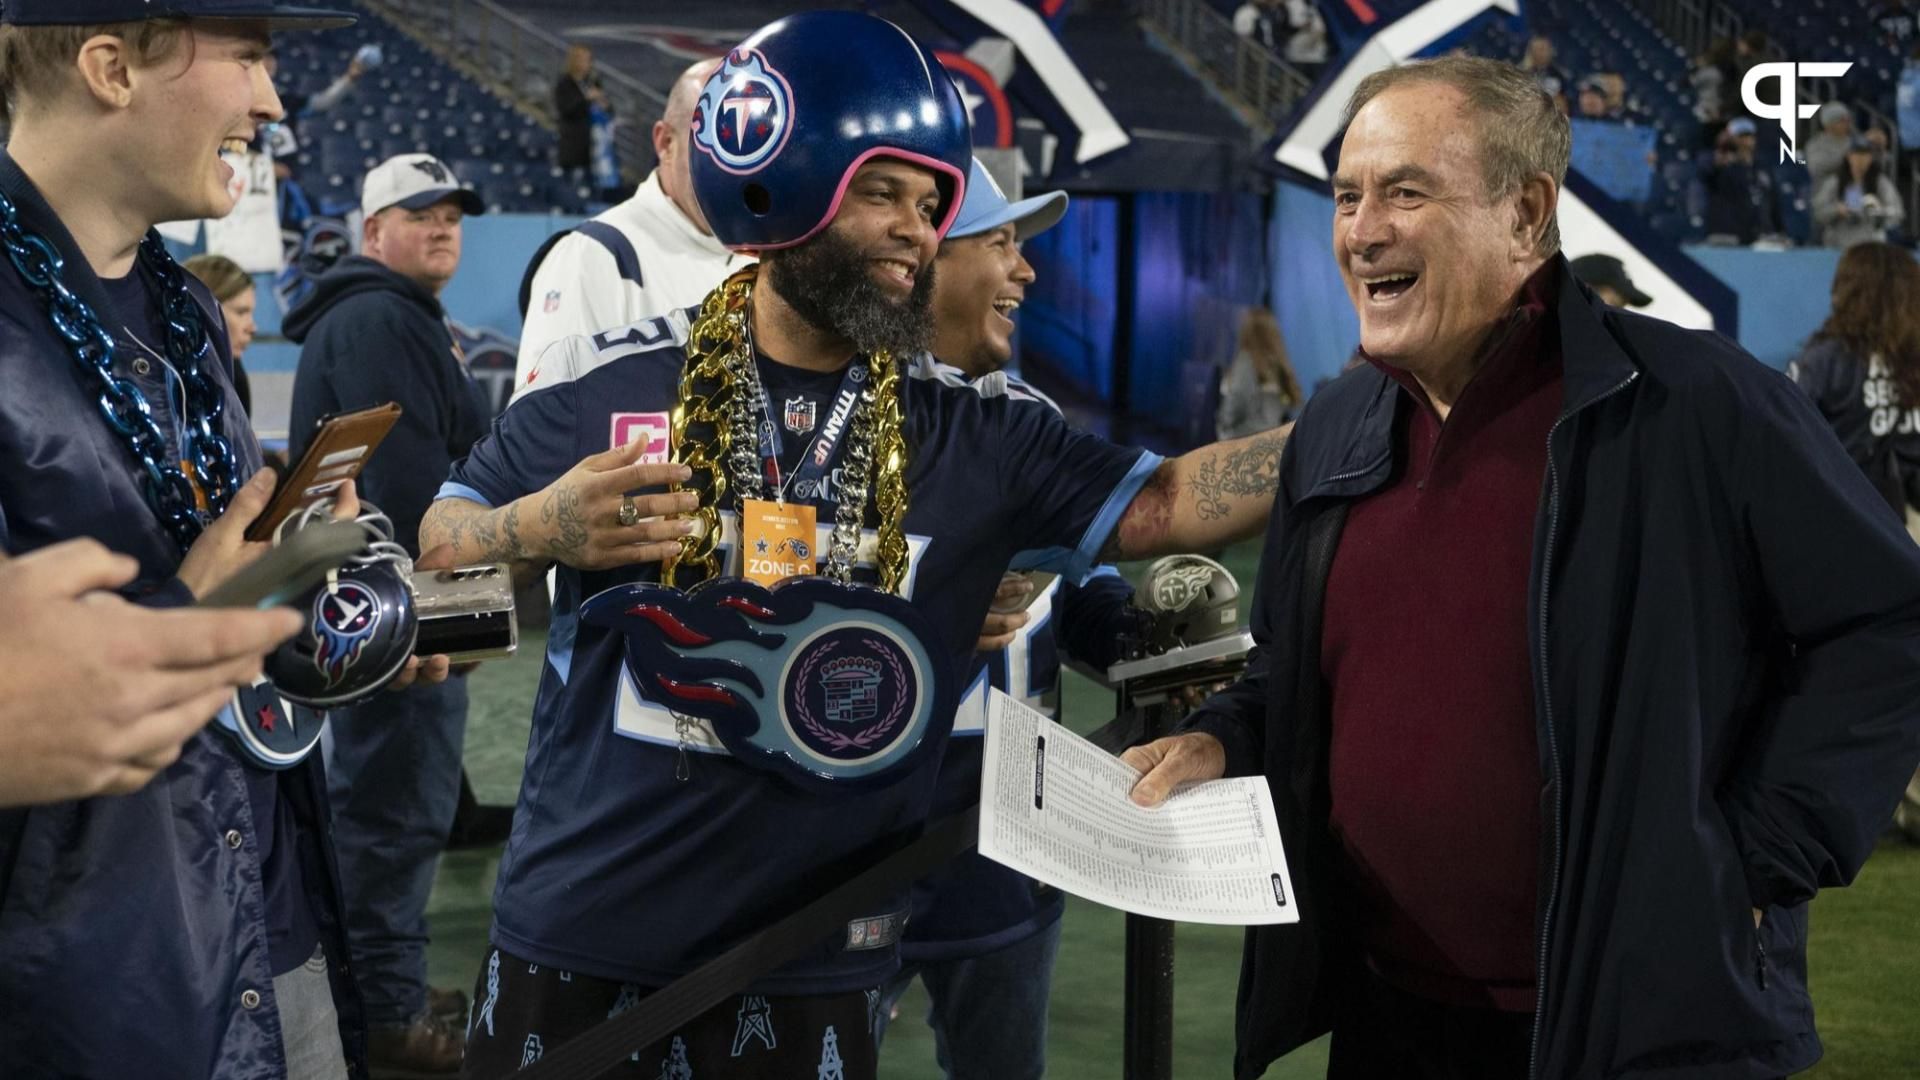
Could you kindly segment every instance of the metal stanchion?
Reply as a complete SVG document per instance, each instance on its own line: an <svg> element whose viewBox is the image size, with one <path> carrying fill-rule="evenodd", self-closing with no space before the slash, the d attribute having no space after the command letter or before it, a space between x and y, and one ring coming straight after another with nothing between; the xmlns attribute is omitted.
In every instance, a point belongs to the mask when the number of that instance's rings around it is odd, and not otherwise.
<svg viewBox="0 0 1920 1080"><path fill-rule="evenodd" d="M1235 680L1242 672L1253 640L1245 631L1231 636L1116 665L1108 671L1108 680L1116 689L1116 721L1094 739L1112 753L1163 736L1184 716L1186 692L1195 687L1208 688ZM1174 929L1172 922L1130 914L1126 916L1123 1080L1172 1080Z"/></svg>

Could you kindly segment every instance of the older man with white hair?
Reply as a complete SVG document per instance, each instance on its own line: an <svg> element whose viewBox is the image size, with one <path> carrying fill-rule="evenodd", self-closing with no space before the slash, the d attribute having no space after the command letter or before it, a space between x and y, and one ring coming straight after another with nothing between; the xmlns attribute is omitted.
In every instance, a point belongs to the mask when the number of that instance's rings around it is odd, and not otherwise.
<svg viewBox="0 0 1920 1080"><path fill-rule="evenodd" d="M1332 1078L1775 1078L1810 1067L1821 1055L1806 978L1807 905L1819 889L1849 883L1871 851L1920 755L1920 553L1796 387L1728 340L1605 306L1569 273L1554 216L1570 148L1569 125L1526 71L1495 61L1453 57L1378 71L1355 88L1334 186L1333 253L1360 321L1362 361L1310 400L1284 453L1251 622L1258 645L1243 681L1209 700L1178 734L1126 754L1144 772L1134 798L1155 804L1178 783L1228 774L1268 776L1294 868L1300 923L1250 930L1239 1000L1237 1077L1257 1077L1273 1059L1330 1028Z"/></svg>

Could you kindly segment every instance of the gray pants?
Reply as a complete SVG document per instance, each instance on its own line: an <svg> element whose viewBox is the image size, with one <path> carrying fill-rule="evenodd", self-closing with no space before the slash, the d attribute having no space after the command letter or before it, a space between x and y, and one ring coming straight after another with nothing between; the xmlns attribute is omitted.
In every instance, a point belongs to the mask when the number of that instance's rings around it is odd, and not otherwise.
<svg viewBox="0 0 1920 1080"><path fill-rule="evenodd" d="M283 1031L283 1051L286 1059L288 1080L344 1080L347 1071L324 951L317 948L313 957L304 964L274 978L273 985Z"/></svg>

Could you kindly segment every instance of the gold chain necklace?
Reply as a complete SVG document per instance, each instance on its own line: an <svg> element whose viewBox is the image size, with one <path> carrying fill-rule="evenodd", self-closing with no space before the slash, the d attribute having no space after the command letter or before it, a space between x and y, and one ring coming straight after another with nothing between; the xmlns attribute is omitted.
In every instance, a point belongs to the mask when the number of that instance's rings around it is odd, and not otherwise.
<svg viewBox="0 0 1920 1080"><path fill-rule="evenodd" d="M686 362L671 419L674 462L688 466L693 474L688 483L671 485L673 491L692 490L700 497L699 507L686 513L699 524L680 550L663 561L661 581L673 585L683 564L701 581L721 573L716 549L720 538L720 509L734 488L751 490L751 482L728 472L748 467L744 463L764 401L747 336L751 294L759 267L745 267L708 295L690 329ZM897 594L906 575L908 553L902 524L908 505L905 475L910 455L905 443L899 364L885 351L866 356L870 376L848 445L849 462L840 493L826 574L845 583L849 578L871 484L880 521L876 557L881 587Z"/></svg>

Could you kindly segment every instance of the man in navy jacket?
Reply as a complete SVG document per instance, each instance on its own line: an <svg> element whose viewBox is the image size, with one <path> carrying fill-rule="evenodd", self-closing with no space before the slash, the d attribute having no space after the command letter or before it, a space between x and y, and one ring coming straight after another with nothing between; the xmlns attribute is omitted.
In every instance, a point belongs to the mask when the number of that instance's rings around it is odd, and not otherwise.
<svg viewBox="0 0 1920 1080"><path fill-rule="evenodd" d="M486 402L460 360L438 297L461 261L462 216L483 211L481 200L430 154L395 155L369 172L363 181L364 255L349 257L318 280L315 290L284 321L287 336L303 345L291 402L292 453L297 461L323 417L396 401L403 414L358 478L362 494L392 519L395 540L419 558L418 524L449 469L487 429ZM334 712L328 779L347 910L347 931L367 1009L371 1066L420 1075L451 1075L459 1070L464 1044L460 1029L445 1022L466 1013L464 995L426 986L426 902L458 802L467 705L465 677L457 677L375 697Z"/></svg>
<svg viewBox="0 0 1920 1080"><path fill-rule="evenodd" d="M264 68L270 30L351 23L353 16L259 0L182 0L159 6L128 0L7 0L0 12L0 84L13 124L0 164L0 387L0 546L17 555L87 535L138 563L138 577L122 594L150 608L189 605L265 550L241 535L273 491L228 375L231 362L217 304L164 253L154 223L223 216L233 208L233 169L220 159L282 113ZM267 1080L341 1074L360 1063L358 1003L348 971L318 756L278 772L259 766L211 728L149 759L154 778L143 786L111 784L111 793L0 810L0 1075L12 1080L141 1076ZM223 728L256 716L291 723L268 685L223 709ZM173 19L146 21L161 6Z"/></svg>
<svg viewBox="0 0 1920 1080"><path fill-rule="evenodd" d="M1300 923L1249 932L1239 998L1237 1076L1258 1077L1274 1058L1331 1029L1330 1076L1771 1079L1809 1067L1820 1055L1806 979L1807 904L1819 888L1850 882L1885 826L1920 753L1920 554L1796 388L1724 339L1604 307L1567 272L1553 215L1570 148L1566 123L1520 70L1493 61L1451 58L1377 72L1356 88L1335 186L1335 257L1360 317L1364 361L1310 401L1284 454L1252 621L1259 647L1242 682L1209 700L1179 734L1126 755L1145 771L1134 798L1151 805L1182 780L1265 773L1271 783L1299 889Z"/></svg>

